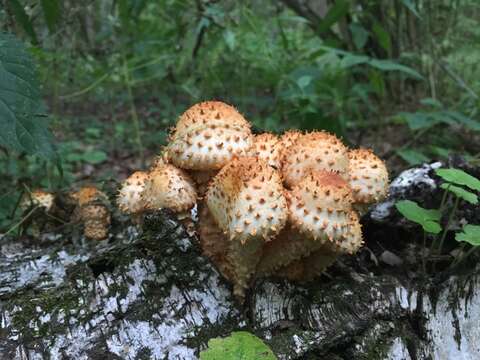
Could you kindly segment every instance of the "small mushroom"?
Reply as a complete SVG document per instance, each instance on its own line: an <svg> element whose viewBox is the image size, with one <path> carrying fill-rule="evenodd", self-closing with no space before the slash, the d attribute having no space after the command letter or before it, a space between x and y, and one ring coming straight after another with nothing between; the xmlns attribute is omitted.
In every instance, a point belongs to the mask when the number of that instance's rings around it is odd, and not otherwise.
<svg viewBox="0 0 480 360"><path fill-rule="evenodd" d="M44 190L37 189L25 195L22 199L20 203L20 207L25 210L26 210L33 206L36 206L43 209L45 212L49 212L53 208L54 204L55 196L51 193L43 191Z"/></svg>
<svg viewBox="0 0 480 360"><path fill-rule="evenodd" d="M117 203L118 207L123 213L130 214L134 216L140 214L145 211L145 204L142 195L145 189L146 183L149 179L149 173L142 171L136 171L131 175L122 183L117 196Z"/></svg>
<svg viewBox="0 0 480 360"><path fill-rule="evenodd" d="M293 226L309 238L315 240L307 242L306 247L316 251L320 244L332 244L338 247L340 252L343 248L347 252L353 253L362 245L360 226L358 216L352 208L353 199L350 186L341 176L335 173L324 171L312 172L293 188L289 197L290 220Z"/></svg>
<svg viewBox="0 0 480 360"><path fill-rule="evenodd" d="M342 177L347 178L348 162L348 148L335 136L326 132L322 132L315 131L297 137L289 147L283 152L282 159L282 172L285 183L289 188L293 187L311 171L325 170L339 173Z"/></svg>
<svg viewBox="0 0 480 360"><path fill-rule="evenodd" d="M189 176L182 170L170 164L166 164L158 166L151 171L145 183L145 188L141 195L141 198L145 205L145 208L149 210L158 210L166 208L178 213L191 209L195 205L197 198L196 190L193 182Z"/></svg>
<svg viewBox="0 0 480 360"><path fill-rule="evenodd" d="M372 204L381 201L387 197L389 182L388 172L385 163L370 150L366 149L357 149L355 150L350 150L348 154L349 160L349 169L348 167L349 182L353 192L354 207L363 213Z"/></svg>
<svg viewBox="0 0 480 360"><path fill-rule="evenodd" d="M85 237L89 239L98 240L102 240L108 237L109 228L111 221L110 212L108 208L109 203L108 198L105 193L104 193L93 186L87 186L82 188L78 191L72 194L73 199L77 201L77 206L74 212L74 219L78 220L83 223Z"/></svg>

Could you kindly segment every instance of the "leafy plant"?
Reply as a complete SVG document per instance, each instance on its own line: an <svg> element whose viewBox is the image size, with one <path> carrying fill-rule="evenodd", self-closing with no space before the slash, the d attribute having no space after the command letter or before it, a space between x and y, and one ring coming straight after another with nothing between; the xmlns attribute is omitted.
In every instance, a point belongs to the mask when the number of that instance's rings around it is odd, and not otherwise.
<svg viewBox="0 0 480 360"><path fill-rule="evenodd" d="M260 339L249 332L240 331L238 332L234 332L229 336L225 338L216 338L208 341L208 349L201 352L200 357L201 360L275 360L276 358L271 349Z"/></svg>
<svg viewBox="0 0 480 360"><path fill-rule="evenodd" d="M458 232L455 237L456 240L460 242L466 242L473 246L480 246L480 225L474 225L468 224L463 227L463 228L462 232Z"/></svg>
<svg viewBox="0 0 480 360"><path fill-rule="evenodd" d="M441 231L441 227L439 223L441 216L440 211L431 209L425 209L420 206L415 202L410 200L397 201L396 206L397 210L406 218L411 221L421 225L424 230L429 233L437 234Z"/></svg>
<svg viewBox="0 0 480 360"><path fill-rule="evenodd" d="M45 112L35 74L35 68L32 58L26 51L23 44L10 35L0 33L0 145L10 149L31 154L37 154L50 159L56 155L51 135L48 130Z"/></svg>
<svg viewBox="0 0 480 360"><path fill-rule="evenodd" d="M426 232L435 235L442 233L439 239L437 236L432 243L431 248L431 252L437 252L441 255L446 237L458 209L459 203L462 200L474 205L478 205L478 195L472 191L480 192L480 180L462 170L453 168L443 169L435 169L435 173L445 181L440 187L444 190L444 192L439 209L425 209L412 200L404 200L398 201L395 205L397 209L405 218L422 226L424 233L424 243L426 240ZM463 232L456 233L455 237L456 241L468 243L474 247L463 258L465 258L475 251L480 244L480 226L467 224L463 227ZM454 205L450 210L447 218L447 222L442 232L442 226L439 224L443 214L446 210L446 205L449 195L454 198ZM459 257L454 262L455 264L459 262ZM465 189L466 186L469 190Z"/></svg>

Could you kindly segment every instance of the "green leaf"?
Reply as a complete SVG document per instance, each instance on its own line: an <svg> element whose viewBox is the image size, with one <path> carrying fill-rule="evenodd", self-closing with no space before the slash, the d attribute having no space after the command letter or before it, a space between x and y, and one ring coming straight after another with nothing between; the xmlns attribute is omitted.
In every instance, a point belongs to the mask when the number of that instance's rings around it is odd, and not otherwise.
<svg viewBox="0 0 480 360"><path fill-rule="evenodd" d="M431 159L422 153L418 151L409 149L405 149L403 150L399 150L397 151L398 155L410 165L416 165L424 163L429 162Z"/></svg>
<svg viewBox="0 0 480 360"><path fill-rule="evenodd" d="M389 60L385 60L373 59L368 63L372 66L381 70L386 71L398 71L417 79L423 79L423 78L418 72L411 68L407 66L399 64L395 62Z"/></svg>
<svg viewBox="0 0 480 360"><path fill-rule="evenodd" d="M421 99L420 102L422 105L429 106L439 109L443 108L443 105L439 100L431 98L423 98L425 99Z"/></svg>
<svg viewBox="0 0 480 360"><path fill-rule="evenodd" d="M47 26L50 32L54 31L56 26L60 19L61 11L60 3L59 0L41 0L42 9L43 11Z"/></svg>
<svg viewBox="0 0 480 360"><path fill-rule="evenodd" d="M478 199L477 195L469 191L457 186L447 183L443 183L440 187L454 194L458 197L470 203L475 205L478 204Z"/></svg>
<svg viewBox="0 0 480 360"><path fill-rule="evenodd" d="M358 23L353 23L349 26L352 37L352 39L357 49L360 50L364 47L368 39L369 35L368 31L361 25Z"/></svg>
<svg viewBox="0 0 480 360"><path fill-rule="evenodd" d="M412 113L408 112L402 112L397 115L405 121L411 130L417 130L431 127L438 124L438 119L431 118L428 114L421 112L416 112Z"/></svg>
<svg viewBox="0 0 480 360"><path fill-rule="evenodd" d="M10 8L16 20L22 27L25 32L31 39L34 44L38 44L38 40L30 18L25 11L24 6L17 0L7 0L7 2L10 6Z"/></svg>
<svg viewBox="0 0 480 360"><path fill-rule="evenodd" d="M201 352L200 357L201 360L277 360L271 349L260 339L252 334L244 331L239 332L233 332L229 337L212 339L208 341L208 349Z"/></svg>
<svg viewBox="0 0 480 360"><path fill-rule="evenodd" d="M459 124L463 125L467 128L476 131L480 131L480 122L475 120L460 113L455 111L446 111L445 114L456 120Z"/></svg>
<svg viewBox="0 0 480 360"><path fill-rule="evenodd" d="M230 51L234 51L236 46L236 35L230 29L226 29L223 33L223 35L225 42L227 46Z"/></svg>
<svg viewBox="0 0 480 360"><path fill-rule="evenodd" d="M472 190L480 191L480 180L473 176L467 173L462 170L453 168L446 169L435 169L436 174L446 181L459 185L466 186Z"/></svg>
<svg viewBox="0 0 480 360"><path fill-rule="evenodd" d="M311 82L313 79L311 76L307 75L303 75L297 79L297 85L302 89L306 88Z"/></svg>
<svg viewBox="0 0 480 360"><path fill-rule="evenodd" d="M317 31L320 35L328 30L348 13L350 5L350 2L347 0L336 0L330 8L328 12L317 27Z"/></svg>
<svg viewBox="0 0 480 360"><path fill-rule="evenodd" d="M405 218L422 226L425 231L430 233L437 234L441 231L441 227L439 223L441 215L439 211L435 209L425 209L419 206L416 202L408 200L401 200L403 201L398 201L395 205L397 209Z"/></svg>
<svg viewBox="0 0 480 360"><path fill-rule="evenodd" d="M46 158L54 158L56 154L48 128L47 119L42 113L44 109L36 77L34 63L22 44L12 36L0 33L0 145L18 151L23 151L29 154L38 154Z"/></svg>
<svg viewBox="0 0 480 360"><path fill-rule="evenodd" d="M413 0L401 0L402 4L410 10L416 17L420 18L420 16L417 10L416 9L415 4L411 1Z"/></svg>
<svg viewBox="0 0 480 360"><path fill-rule="evenodd" d="M90 151L83 154L82 159L86 162L92 164L98 164L104 162L108 157L106 153L100 150L92 150L94 151Z"/></svg>
<svg viewBox="0 0 480 360"><path fill-rule="evenodd" d="M364 64L369 62L370 58L364 55L360 55L348 54L342 58L340 62L340 66L343 68L347 68L355 66L360 64Z"/></svg>
<svg viewBox="0 0 480 360"><path fill-rule="evenodd" d="M372 29L380 45L387 53L388 54L390 54L392 48L390 36L388 32L378 23L375 23Z"/></svg>
<svg viewBox="0 0 480 360"><path fill-rule="evenodd" d="M480 225L474 225L468 224L463 227L462 232L458 233L456 233L455 239L460 242L466 242L474 246L479 246L480 244Z"/></svg>

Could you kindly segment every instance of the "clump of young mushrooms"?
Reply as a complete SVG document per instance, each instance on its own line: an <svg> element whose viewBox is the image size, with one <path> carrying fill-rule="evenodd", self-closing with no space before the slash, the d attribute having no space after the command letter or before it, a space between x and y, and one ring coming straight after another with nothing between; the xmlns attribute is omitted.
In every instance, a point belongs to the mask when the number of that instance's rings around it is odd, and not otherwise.
<svg viewBox="0 0 480 360"><path fill-rule="evenodd" d="M215 263L221 273L233 283L234 293L242 299L253 278L274 275L296 280L309 280L320 274L341 254L354 254L363 244L358 212L363 212L372 204L386 198L388 186L388 175L385 163L368 149L349 150L335 135L322 131L309 132L287 131L281 136L268 133L253 136L249 122L233 107L220 101L207 101L192 106L180 116L162 156L148 172L135 172L122 183L117 200L120 210L137 218L145 211L167 208L182 215L198 204L197 233L204 253Z"/></svg>

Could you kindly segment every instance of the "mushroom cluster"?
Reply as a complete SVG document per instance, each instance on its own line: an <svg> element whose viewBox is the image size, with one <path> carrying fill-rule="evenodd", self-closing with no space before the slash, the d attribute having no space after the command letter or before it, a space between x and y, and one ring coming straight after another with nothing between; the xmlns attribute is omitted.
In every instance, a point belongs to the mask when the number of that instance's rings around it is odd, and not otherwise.
<svg viewBox="0 0 480 360"><path fill-rule="evenodd" d="M69 222L80 226L83 230L83 234L86 238L94 240L103 240L108 237L111 220L110 205L107 195L93 186L85 186L75 191L71 191L63 194L55 194L38 189L25 194L20 202L20 206L25 214L29 214L34 219L33 224L42 227L42 218L45 218L45 223L54 223L59 221L64 224Z"/></svg>
<svg viewBox="0 0 480 360"><path fill-rule="evenodd" d="M207 101L192 106L179 117L162 155L148 172L136 172L123 182L118 195L118 205L120 210L137 218L145 211L166 208L183 215L198 204L197 234L203 251L216 265L221 273L233 283L235 295L243 297L252 280L258 277L274 275L296 280L309 280L320 274L341 254L353 254L363 245L359 213L387 196L388 175L385 163L367 149L350 150L334 135L320 130L307 133L291 130L280 136L267 133L253 136L249 123L234 107L218 101Z"/></svg>

